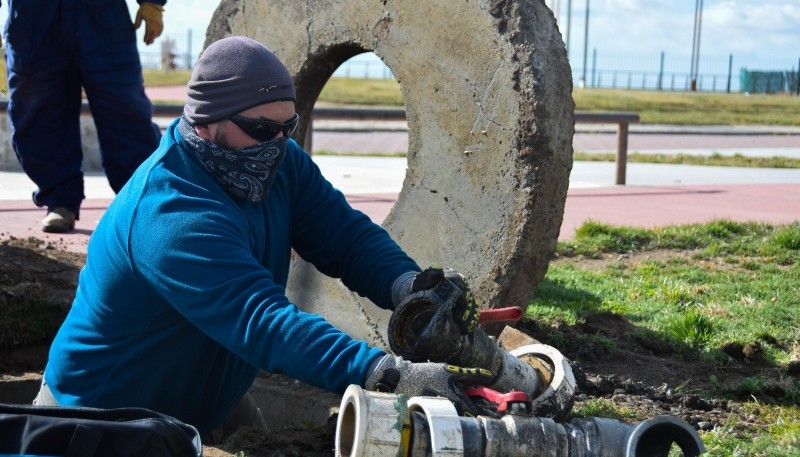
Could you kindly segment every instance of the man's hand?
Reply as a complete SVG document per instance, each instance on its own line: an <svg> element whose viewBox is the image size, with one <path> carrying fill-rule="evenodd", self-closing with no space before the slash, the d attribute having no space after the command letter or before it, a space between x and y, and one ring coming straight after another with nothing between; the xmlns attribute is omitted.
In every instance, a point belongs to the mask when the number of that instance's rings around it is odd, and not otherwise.
<svg viewBox="0 0 800 457"><path fill-rule="evenodd" d="M393 287L393 299L395 309L410 296L419 292L433 289L446 279L458 288L461 292L452 311L452 317L458 325L463 334L470 334L477 324L480 317L480 310L463 276L449 268L430 267L425 270L414 275L408 273L398 279ZM434 303L438 306L443 306L445 303Z"/></svg>
<svg viewBox="0 0 800 457"><path fill-rule="evenodd" d="M134 25L137 30L144 19L145 27L144 41L147 45L152 44L157 37L163 32L163 22L162 18L163 14L163 7L154 3L146 2L142 2L137 12Z"/></svg>
<svg viewBox="0 0 800 457"><path fill-rule="evenodd" d="M455 406L459 414L476 416L487 413L473 403L463 391L467 388L486 385L491 382L494 377L492 373L488 370L476 368L466 368L440 363L413 363L392 355L387 355L378 361L376 366L368 376L364 387L368 390L383 392L391 392L404 395L408 397L423 396L438 396L448 398Z"/></svg>

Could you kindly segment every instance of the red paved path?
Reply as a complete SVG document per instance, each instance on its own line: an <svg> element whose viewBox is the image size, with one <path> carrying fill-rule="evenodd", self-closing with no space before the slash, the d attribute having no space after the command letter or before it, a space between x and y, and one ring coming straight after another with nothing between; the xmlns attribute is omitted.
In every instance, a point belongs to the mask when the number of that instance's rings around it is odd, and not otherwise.
<svg viewBox="0 0 800 457"><path fill-rule="evenodd" d="M560 236L561 240L570 239L578 227L588 220L624 225L651 227L705 222L722 218L745 222L752 221L781 224L800 220L800 184L773 184L769 185L640 186L625 186L570 190L568 194ZM85 252L89 238L110 200L93 199L85 201L82 207L81 220L77 223L75 232L70 234L45 234L39 230L39 222L43 215L43 210L35 207L28 201L0 201L0 239L15 237L37 237L78 252ZM385 218L395 201L396 195L392 194L349 195L351 204L379 222Z"/></svg>

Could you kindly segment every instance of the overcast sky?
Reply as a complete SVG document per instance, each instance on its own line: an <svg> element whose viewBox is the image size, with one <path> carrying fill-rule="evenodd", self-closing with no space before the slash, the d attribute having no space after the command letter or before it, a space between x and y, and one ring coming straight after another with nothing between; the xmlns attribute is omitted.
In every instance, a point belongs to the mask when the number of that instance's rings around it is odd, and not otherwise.
<svg viewBox="0 0 800 457"><path fill-rule="evenodd" d="M661 52L665 53L668 66L678 66L671 71L689 71L696 0L588 0L590 8L587 65L591 67L592 51L597 50L598 64L621 66L620 59L633 68L658 60ZM782 69L797 68L800 57L800 0L704 0L702 20L700 58L700 71L715 71L711 67L727 66L728 55L733 54L735 66L747 65ZM164 19L165 27L164 36L176 37L179 43L186 40L188 29L193 29L193 42L203 43L206 28L219 0L168 0ZM546 0L551 7L560 6L558 13L559 27L566 43L569 32L570 61L574 69L583 65L586 0ZM567 27L567 5L572 4L570 31ZM3 3L0 18L5 23L8 0ZM137 7L135 0L126 0L133 15ZM147 51L158 52L152 45Z"/></svg>

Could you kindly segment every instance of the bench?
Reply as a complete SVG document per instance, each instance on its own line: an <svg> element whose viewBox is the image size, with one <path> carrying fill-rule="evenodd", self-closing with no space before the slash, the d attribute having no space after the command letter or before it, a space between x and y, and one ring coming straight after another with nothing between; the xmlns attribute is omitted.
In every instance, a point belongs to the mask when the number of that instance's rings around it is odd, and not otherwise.
<svg viewBox="0 0 800 457"><path fill-rule="evenodd" d="M615 184L620 185L626 184L626 179L627 157L629 125L630 124L639 122L639 114L632 112L575 112L575 123L582 123L616 124L617 128L616 175Z"/></svg>
<svg viewBox="0 0 800 457"><path fill-rule="evenodd" d="M575 123L617 124L616 178L615 184L623 186L626 182L627 154L629 124L640 122L638 114L633 112L580 112L575 112ZM406 120L405 110L401 108L386 108L382 109L362 108L315 108L308 123L305 146L308 151L312 150L311 135L313 128L313 119L385 120ZM183 111L183 105L175 104L153 104L154 117L176 117L181 115ZM82 108L82 114L91 114L88 104L84 101ZM8 103L6 100L0 100L0 111L6 111Z"/></svg>
<svg viewBox="0 0 800 457"><path fill-rule="evenodd" d="M616 178L615 184L622 185L626 184L627 152L629 128L630 124L639 122L639 115L634 112L575 112L575 123L617 124ZM314 108L313 113L313 119L339 119L362 120L406 120L405 109L333 108ZM305 144L307 149L311 150L311 137L308 133ZM313 130L310 123L307 133Z"/></svg>

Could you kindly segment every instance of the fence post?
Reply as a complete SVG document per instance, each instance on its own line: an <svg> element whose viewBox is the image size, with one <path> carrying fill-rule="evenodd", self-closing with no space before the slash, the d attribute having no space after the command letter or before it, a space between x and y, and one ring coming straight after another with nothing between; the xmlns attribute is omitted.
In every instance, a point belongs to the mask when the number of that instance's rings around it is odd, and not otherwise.
<svg viewBox="0 0 800 457"><path fill-rule="evenodd" d="M191 28L187 30L187 50L185 56L185 68L191 70L192 68L192 30Z"/></svg>
<svg viewBox="0 0 800 457"><path fill-rule="evenodd" d="M596 63L597 57L597 48L594 48L593 51L592 73L591 87L594 88L595 86Z"/></svg>
<svg viewBox="0 0 800 457"><path fill-rule="evenodd" d="M628 144L628 122L620 122L617 127L617 152L616 163L617 167L616 172L616 185L626 185L627 148Z"/></svg>
<svg viewBox="0 0 800 457"><path fill-rule="evenodd" d="M657 87L660 92L662 89L662 82L663 78L664 66L665 54L663 50L662 49L660 56L660 66L658 80Z"/></svg>
<svg viewBox="0 0 800 457"><path fill-rule="evenodd" d="M796 84L796 95L800 96L800 57L798 60L798 68Z"/></svg>
<svg viewBox="0 0 800 457"><path fill-rule="evenodd" d="M729 56L728 76L727 83L727 93L731 93L731 88L732 68L732 63L733 59L732 52Z"/></svg>

